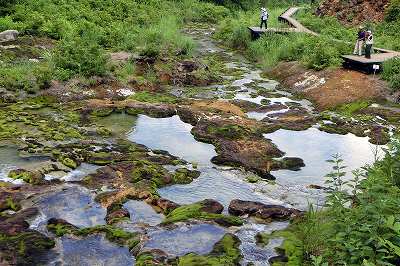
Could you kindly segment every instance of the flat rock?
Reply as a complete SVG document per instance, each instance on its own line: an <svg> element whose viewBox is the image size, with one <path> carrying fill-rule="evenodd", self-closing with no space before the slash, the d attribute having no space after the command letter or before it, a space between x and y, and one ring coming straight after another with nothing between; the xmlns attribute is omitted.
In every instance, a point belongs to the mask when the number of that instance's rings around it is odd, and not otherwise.
<svg viewBox="0 0 400 266"><path fill-rule="evenodd" d="M285 220L301 215L301 211L294 209L278 205L269 205L258 202L246 201L236 199L236 200L231 201L230 205L228 210L230 214L238 216L247 215L252 216L266 220Z"/></svg>
<svg viewBox="0 0 400 266"><path fill-rule="evenodd" d="M17 38L19 34L19 32L15 30L7 30L0 33L0 42L4 42L13 41L17 40Z"/></svg>

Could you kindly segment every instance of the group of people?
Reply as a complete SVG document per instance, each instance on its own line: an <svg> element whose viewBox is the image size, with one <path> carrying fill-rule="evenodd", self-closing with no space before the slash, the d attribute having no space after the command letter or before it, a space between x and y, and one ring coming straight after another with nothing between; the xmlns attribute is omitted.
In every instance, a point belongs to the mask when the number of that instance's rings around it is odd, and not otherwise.
<svg viewBox="0 0 400 266"><path fill-rule="evenodd" d="M360 26L354 51L354 55L358 55L360 56L365 55L366 58L371 58L371 55L373 51L374 37L371 30L365 30L364 27ZM267 30L268 26L268 22L269 14L266 8L262 6L261 11L261 22L260 27L262 30L263 24Z"/></svg>
<svg viewBox="0 0 400 266"><path fill-rule="evenodd" d="M366 58L371 58L372 49L374 41L374 37L371 30L365 30L364 27L360 26L357 37L357 39L354 51L354 55L357 55L362 56L364 53Z"/></svg>

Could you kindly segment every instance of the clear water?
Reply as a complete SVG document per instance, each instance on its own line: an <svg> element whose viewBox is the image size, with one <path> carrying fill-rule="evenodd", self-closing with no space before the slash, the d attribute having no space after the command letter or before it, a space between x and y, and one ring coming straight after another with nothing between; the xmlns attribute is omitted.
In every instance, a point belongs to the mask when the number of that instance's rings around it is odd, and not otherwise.
<svg viewBox="0 0 400 266"><path fill-rule="evenodd" d="M242 243L241 243L240 247L243 258L241 262L242 265L247 265L247 263L252 262L259 266L265 266L269 265L268 260L269 258L278 255L273 248L280 246L282 242L282 239L270 239L268 245L264 246L257 245L255 237L260 232L271 233L274 231L283 230L288 226L288 222L275 222L270 224L256 224L252 223L246 224L239 229L235 234L238 236Z"/></svg>
<svg viewBox="0 0 400 266"><path fill-rule="evenodd" d="M151 206L146 203L142 201L130 200L124 204L124 208L128 210L130 214L130 218L133 223L144 223L148 224L152 226L160 224L163 220L164 219L164 215L157 213Z"/></svg>
<svg viewBox="0 0 400 266"><path fill-rule="evenodd" d="M20 157L16 146L0 146L0 181L7 182L15 183L16 184L20 184L24 182L21 180L15 180L8 178L8 173L12 170L19 168L34 168L34 166L49 160L48 157L39 156L35 156L26 158Z"/></svg>
<svg viewBox="0 0 400 266"><path fill-rule="evenodd" d="M211 158L217 155L214 146L210 144L207 144L196 141L190 133L192 126L189 124L182 122L178 116L174 116L169 118L152 118L144 115L140 115L137 120L136 126L132 132L128 134L128 139L139 144L143 144L152 149L160 149L169 151L172 154L180 157L190 162L194 162L205 165L209 165Z"/></svg>
<svg viewBox="0 0 400 266"><path fill-rule="evenodd" d="M56 247L59 254L47 265L64 265L95 266L131 266L135 264L135 260L126 247L122 247L110 242L102 235L92 235L82 239L65 236L57 240Z"/></svg>
<svg viewBox="0 0 400 266"><path fill-rule="evenodd" d="M187 204L197 202L206 199L212 199L216 200L225 206L225 213L230 202L235 199L254 201L259 201L268 204L283 204L283 202L275 199L265 194L258 194L255 190L255 185L245 182L246 174L238 170L223 170L220 168L202 168L199 170L203 173L198 178L188 185L175 185L159 189L158 191L161 196L180 204Z"/></svg>
<svg viewBox="0 0 400 266"><path fill-rule="evenodd" d="M341 154L345 164L347 167L348 177L351 177L351 171L372 163L374 162L375 153L376 149L382 149L368 142L368 138L364 138L358 137L352 134L343 135L331 134L320 131L314 127L304 131L299 131L279 130L273 133L263 135L267 138L272 140L281 150L286 152L286 156L301 157L307 166L296 172L286 170L278 171L273 173L280 182L286 182L300 184L312 184L323 185L325 180L324 176L331 171L332 165L325 160L331 159L332 155L337 153ZM381 151L379 154L382 155Z"/></svg>
<svg viewBox="0 0 400 266"><path fill-rule="evenodd" d="M45 175L45 179L48 180L58 179L69 182L78 181L80 181L89 174L94 173L95 173L98 168L100 168L101 167L95 165L84 163L83 162L80 166L67 173L65 172L52 172L48 174Z"/></svg>
<svg viewBox="0 0 400 266"><path fill-rule="evenodd" d="M61 190L55 191L42 196L35 201L34 206L38 207L41 213L41 215L36 223L36 227L41 227L51 218L58 218L63 219L72 224L79 227L91 227L97 225L105 224L106 209L102 208L100 204L94 201L94 195L88 190L79 186L66 186Z"/></svg>
<svg viewBox="0 0 400 266"><path fill-rule="evenodd" d="M117 114L118 113L114 113L110 115L105 117L100 118L97 122L99 124L111 130L112 130L113 134L120 136L124 135L129 132L132 128L132 125L134 125L137 119L137 117L123 113Z"/></svg>
<svg viewBox="0 0 400 266"><path fill-rule="evenodd" d="M170 255L181 256L192 252L200 255L204 255L211 252L216 242L217 242L223 237L226 232L224 228L215 225L207 224L197 224L193 225L187 224L181 224L178 228L169 230L167 229L160 229L149 233L149 241L144 245L144 250L153 249L160 249Z"/></svg>

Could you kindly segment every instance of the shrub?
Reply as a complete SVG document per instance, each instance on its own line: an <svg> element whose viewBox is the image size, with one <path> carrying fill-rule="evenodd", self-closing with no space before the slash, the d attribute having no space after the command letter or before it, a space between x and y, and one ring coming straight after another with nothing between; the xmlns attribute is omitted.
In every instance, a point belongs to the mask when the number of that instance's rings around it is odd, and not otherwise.
<svg viewBox="0 0 400 266"><path fill-rule="evenodd" d="M398 57L384 62L382 76L383 79L389 82L390 87L395 91L399 90L400 88L400 58Z"/></svg>
<svg viewBox="0 0 400 266"><path fill-rule="evenodd" d="M59 78L64 80L70 78L74 75L78 74L87 77L94 75L101 75L105 74L107 69L106 67L107 59L101 46L96 42L96 38L93 32L88 31L82 34L82 36L72 35L62 39L57 45L53 52L51 59L58 74Z"/></svg>
<svg viewBox="0 0 400 266"><path fill-rule="evenodd" d="M51 79L51 70L47 64L27 63L15 65L0 65L0 87L4 87L9 90L24 90L30 93L33 93L48 86Z"/></svg>
<svg viewBox="0 0 400 266"><path fill-rule="evenodd" d="M394 22L399 20L400 18L400 0L391 0L390 3L390 4L386 11L385 20L388 22Z"/></svg>

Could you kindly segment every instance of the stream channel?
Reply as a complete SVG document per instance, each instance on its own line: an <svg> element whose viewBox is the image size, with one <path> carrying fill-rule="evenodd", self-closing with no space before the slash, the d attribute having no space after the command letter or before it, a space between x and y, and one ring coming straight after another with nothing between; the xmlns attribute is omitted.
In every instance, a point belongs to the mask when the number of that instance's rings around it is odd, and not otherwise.
<svg viewBox="0 0 400 266"><path fill-rule="evenodd" d="M127 139L155 150L164 150L191 163L202 174L190 184L166 186L158 190L160 196L180 204L188 204L207 199L215 199L223 205L226 215L230 201L237 199L281 205L306 211L310 203L322 206L324 201L324 191L310 187L310 185L324 186L324 175L331 171L331 165L325 161L337 153L341 154L349 172L374 161L374 152L376 147L368 142L368 138L357 137L353 134L341 135L329 134L318 130L318 125L303 131L280 130L263 135L289 156L302 158L306 166L297 171L284 170L274 171L275 181L261 180L255 183L248 182L247 177L255 175L241 169L214 165L210 159L217 155L213 145L197 141L191 133L192 125L182 122L178 115L168 118L153 118L143 115L134 118L123 114L112 114L105 123L110 125L119 124L118 132L126 134ZM274 249L282 243L282 239L272 239L267 246L256 245L256 233L281 230L288 226L288 222L275 222L264 224L248 219L243 226L227 228L206 222L180 223L174 228L159 226L164 217L143 201L130 200L123 205L131 214L130 220L119 225L127 231L142 231L148 236L141 250L159 249L172 256L182 256L188 253L208 254L216 243L228 232L236 234L241 241L242 265L246 265L251 262L255 265L269 265L268 258L277 255ZM226 76L223 84L206 89L191 97L203 99L223 98L228 94L233 94L233 98L260 104L280 104L285 107L277 111L261 112L250 112L246 114L250 119L261 120L271 115L288 111L290 106L297 105L311 113L315 112L311 103L306 100L295 99L290 93L278 90L278 82L261 77L261 72L240 56L224 50L215 44L208 33L203 31L187 30L198 43L198 56L214 53L221 53L230 60L225 67L241 71L241 77ZM94 200L96 193L71 182L80 180L88 174L96 171L97 167L89 164L83 164L75 170L61 177L55 176L46 176L48 180L58 178L65 181L59 189L43 195L35 200L34 205L40 208L40 215L31 221L30 227L48 234L45 224L48 218L61 218L79 227L87 227L105 224L106 210ZM82 238L66 235L56 240L56 247L49 256L48 265L134 265L135 259L126 248L110 242L103 235L93 235ZM12 146L0 147L0 180L11 181L7 176L8 170L20 167L27 167L45 158L26 159L20 158ZM277 96L269 97L258 96L253 98L252 92L258 89L263 89ZM183 88L174 88L172 93L185 97ZM171 172L174 166L167 166Z"/></svg>

